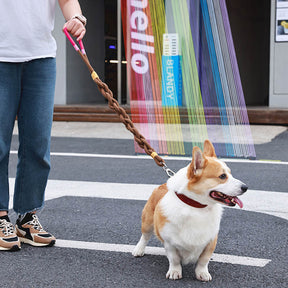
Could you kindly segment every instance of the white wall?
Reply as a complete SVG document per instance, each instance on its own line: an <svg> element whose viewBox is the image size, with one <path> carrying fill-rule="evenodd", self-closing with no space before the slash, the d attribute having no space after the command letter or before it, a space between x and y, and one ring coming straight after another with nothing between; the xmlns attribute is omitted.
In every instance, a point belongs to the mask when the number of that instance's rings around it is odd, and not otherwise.
<svg viewBox="0 0 288 288"><path fill-rule="evenodd" d="M270 51L270 76L269 103L269 107L288 108L288 42L275 42L276 26L276 0L271 0L271 14Z"/></svg>
<svg viewBox="0 0 288 288"><path fill-rule="evenodd" d="M53 34L57 43L57 73L55 97L55 105L78 104L99 104L106 103L104 97L102 96L94 82L92 81L87 68L79 56L75 51L70 43L66 41L66 38L62 30L65 21L60 8L57 4L55 22L55 26ZM104 79L105 42L104 33L104 0L92 2L93 1L82 2L81 6L83 13L88 19L86 35L84 39L85 48L87 52L92 65L93 65L101 79Z"/></svg>
<svg viewBox="0 0 288 288"><path fill-rule="evenodd" d="M64 105L67 103L66 98L66 42L66 38L63 32L62 33L62 28L65 22L64 18L62 14L61 10L57 4L57 6L55 20L55 25L53 33L57 43L57 54L56 58L57 72L56 84L55 97L55 104L58 105Z"/></svg>

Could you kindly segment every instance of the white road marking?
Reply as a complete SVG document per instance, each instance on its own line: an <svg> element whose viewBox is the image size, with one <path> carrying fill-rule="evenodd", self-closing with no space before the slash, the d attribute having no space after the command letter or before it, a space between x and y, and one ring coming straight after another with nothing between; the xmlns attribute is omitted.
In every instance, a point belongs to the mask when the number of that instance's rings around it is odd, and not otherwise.
<svg viewBox="0 0 288 288"><path fill-rule="evenodd" d="M132 253L135 246L134 245L120 244L111 244L107 243L91 242L77 241L57 239L55 246L57 247L66 248L83 249L99 251L116 252L128 253ZM218 254L214 253L212 257L211 261L225 263L240 265L259 267L264 267L272 260L266 259L238 256L222 254ZM145 250L145 254L156 255L166 255L164 248L147 246Z"/></svg>
<svg viewBox="0 0 288 288"><path fill-rule="evenodd" d="M149 160L153 159L149 156L145 155L122 155L100 154L86 153L82 153L50 152L51 156L68 157L73 157L94 158L105 158L122 159L143 160ZM288 165L288 162L279 161L275 160L260 160L238 159L228 159L224 158L220 160L222 160L228 163L239 163L260 164L285 165ZM163 156L164 161L170 161L168 160L179 161L191 161L191 157L171 156ZM12 154L16 154L19 153L15 150L11 150L10 153Z"/></svg>
<svg viewBox="0 0 288 288"><path fill-rule="evenodd" d="M65 196L78 197L92 197L129 200L141 200L146 201L150 196L152 192L158 185L148 184L112 183L80 181L56 180L49 180L47 186L45 199L48 200L54 199ZM248 192L241 196L244 206L242 210L246 211L250 211L267 214L282 218L288 220L288 212L287 208L288 198L288 193L272 191L248 190ZM10 191L14 191L14 184L15 180L14 178L10 178ZM12 209L13 193L10 194L10 207ZM238 208L230 208L233 209L240 209Z"/></svg>
<svg viewBox="0 0 288 288"><path fill-rule="evenodd" d="M140 200L147 201L153 190L159 185L147 184L114 183L113 183L78 181L56 180L49 180L48 183L46 193L46 200L53 199L63 196L86 197L92 197L107 198L129 200ZM279 217L288 220L288 213L287 209L288 197L288 193L282 192L277 192L254 190L248 190L248 192L241 196L244 204L243 210L263 213Z"/></svg>

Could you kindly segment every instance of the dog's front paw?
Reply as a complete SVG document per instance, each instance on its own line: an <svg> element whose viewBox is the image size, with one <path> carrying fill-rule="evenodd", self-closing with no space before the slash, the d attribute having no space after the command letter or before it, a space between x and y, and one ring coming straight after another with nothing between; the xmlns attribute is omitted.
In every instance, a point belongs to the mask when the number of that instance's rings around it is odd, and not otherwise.
<svg viewBox="0 0 288 288"><path fill-rule="evenodd" d="M196 278L201 281L206 282L211 281L212 279L212 277L209 272L208 269L204 269L200 270L201 269L196 269L195 274L196 272Z"/></svg>
<svg viewBox="0 0 288 288"><path fill-rule="evenodd" d="M170 267L167 273L166 276L167 279L177 280L182 278L182 269L181 265L171 268Z"/></svg>

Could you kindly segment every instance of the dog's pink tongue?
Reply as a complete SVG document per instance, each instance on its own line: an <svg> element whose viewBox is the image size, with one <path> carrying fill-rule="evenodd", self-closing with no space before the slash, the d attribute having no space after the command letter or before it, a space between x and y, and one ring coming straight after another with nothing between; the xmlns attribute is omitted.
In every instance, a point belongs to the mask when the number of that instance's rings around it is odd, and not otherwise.
<svg viewBox="0 0 288 288"><path fill-rule="evenodd" d="M244 206L242 201L237 197L234 197L234 201L238 204L240 208L244 208L242 207Z"/></svg>

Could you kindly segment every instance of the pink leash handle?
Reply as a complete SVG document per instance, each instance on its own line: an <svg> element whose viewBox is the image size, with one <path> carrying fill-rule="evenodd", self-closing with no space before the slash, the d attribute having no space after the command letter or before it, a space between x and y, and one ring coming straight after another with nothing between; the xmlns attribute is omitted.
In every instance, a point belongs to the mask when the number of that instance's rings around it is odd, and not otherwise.
<svg viewBox="0 0 288 288"><path fill-rule="evenodd" d="M79 49L79 48L67 30L66 26L63 30L64 33L74 48L78 53ZM80 40L79 43L82 54L85 55L86 53L82 40Z"/></svg>

